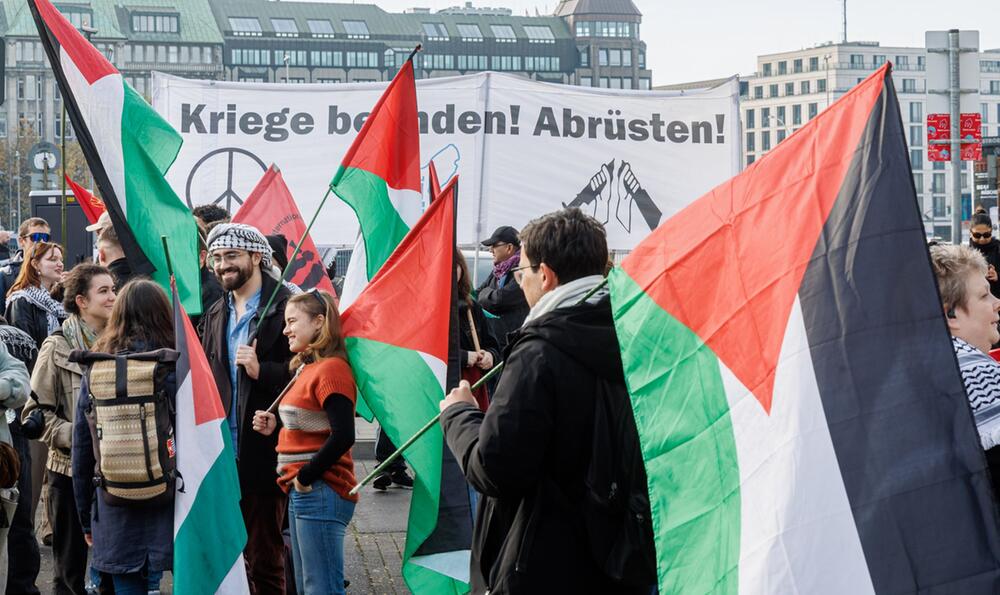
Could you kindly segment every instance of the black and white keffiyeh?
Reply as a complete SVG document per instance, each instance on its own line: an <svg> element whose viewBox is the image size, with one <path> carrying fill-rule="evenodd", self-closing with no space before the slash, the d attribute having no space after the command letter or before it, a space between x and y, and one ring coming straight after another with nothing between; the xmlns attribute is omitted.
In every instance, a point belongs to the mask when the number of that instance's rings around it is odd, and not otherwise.
<svg viewBox="0 0 1000 595"><path fill-rule="evenodd" d="M50 334L60 328L62 321L66 319L67 314L62 304L51 297L48 291L38 286L30 286L8 294L6 301L6 307L9 308L12 303L19 299L24 299L46 312L47 318L47 329Z"/></svg>
<svg viewBox="0 0 1000 595"><path fill-rule="evenodd" d="M269 270L272 266L271 247L264 235L255 227L239 223L228 223L218 225L212 229L207 240L209 254L217 250L234 249L260 253L262 257L262 264L265 271Z"/></svg>
<svg viewBox="0 0 1000 595"><path fill-rule="evenodd" d="M986 450L1000 445L1000 364L987 354L957 337L952 337L953 346L956 353L963 381L981 440L982 447Z"/></svg>

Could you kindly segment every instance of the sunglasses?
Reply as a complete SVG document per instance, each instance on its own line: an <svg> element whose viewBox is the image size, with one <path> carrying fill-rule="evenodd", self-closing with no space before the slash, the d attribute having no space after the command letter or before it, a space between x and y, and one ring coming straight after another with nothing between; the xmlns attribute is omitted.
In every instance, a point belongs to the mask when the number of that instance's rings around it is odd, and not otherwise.
<svg viewBox="0 0 1000 595"><path fill-rule="evenodd" d="M34 233L26 234L20 237L23 239L30 239L34 242L48 242L50 239L50 234L45 232L32 232Z"/></svg>
<svg viewBox="0 0 1000 595"><path fill-rule="evenodd" d="M991 231L987 231L987 232L980 233L976 232L972 232L971 235L974 239L980 239L987 238L991 237L992 233Z"/></svg>

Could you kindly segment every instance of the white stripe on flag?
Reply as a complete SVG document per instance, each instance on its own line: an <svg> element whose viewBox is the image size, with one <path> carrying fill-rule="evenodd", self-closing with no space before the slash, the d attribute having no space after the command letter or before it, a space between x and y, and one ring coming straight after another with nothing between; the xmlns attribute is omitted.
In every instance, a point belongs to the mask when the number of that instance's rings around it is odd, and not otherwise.
<svg viewBox="0 0 1000 595"><path fill-rule="evenodd" d="M184 491L177 490L175 494L174 528L175 538L197 498L201 484L223 451L223 440L220 427L224 420L213 420L200 425L195 424L194 392L190 372L183 380L177 392L175 433L177 470L182 478Z"/></svg>
<svg viewBox="0 0 1000 595"><path fill-rule="evenodd" d="M796 298L784 339L776 377L770 416L729 369L720 364L724 384L730 404L739 460L741 487L741 524L739 593L874 594L874 590L828 427L811 358L800 303Z"/></svg>

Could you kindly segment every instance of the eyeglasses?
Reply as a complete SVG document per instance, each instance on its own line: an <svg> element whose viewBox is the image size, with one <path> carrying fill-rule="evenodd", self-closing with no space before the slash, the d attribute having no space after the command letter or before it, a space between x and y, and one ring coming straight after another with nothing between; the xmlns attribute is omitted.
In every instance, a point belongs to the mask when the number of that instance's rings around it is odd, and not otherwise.
<svg viewBox="0 0 1000 595"><path fill-rule="evenodd" d="M515 282L519 285L521 284L523 277L523 271L526 269L537 270L540 264L535 265L527 265L513 269L510 271L513 275Z"/></svg>
<svg viewBox="0 0 1000 595"><path fill-rule="evenodd" d="M980 233L976 232L972 232L971 235L974 239L980 239L987 238L991 237L992 233L991 231L987 231L987 232Z"/></svg>
<svg viewBox="0 0 1000 595"><path fill-rule="evenodd" d="M29 239L33 242L48 242L50 239L50 234L46 232L35 232L27 234L21 236L22 239Z"/></svg>
<svg viewBox="0 0 1000 595"><path fill-rule="evenodd" d="M249 252L241 251L229 251L222 254L216 253L211 256L211 263L216 266L224 262L228 264L231 264L237 261L243 256L249 254Z"/></svg>

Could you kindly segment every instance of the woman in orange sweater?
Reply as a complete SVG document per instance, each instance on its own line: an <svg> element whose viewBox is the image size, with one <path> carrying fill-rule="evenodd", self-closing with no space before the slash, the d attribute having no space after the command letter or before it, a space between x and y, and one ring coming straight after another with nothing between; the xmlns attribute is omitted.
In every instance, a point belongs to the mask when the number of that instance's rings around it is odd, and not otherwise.
<svg viewBox="0 0 1000 595"><path fill-rule="evenodd" d="M296 354L291 363L293 369L303 368L278 408L282 423L278 441L278 483L289 495L289 519L297 593L306 594L341 594L345 592L343 566L345 532L353 514L357 496L348 494L356 482L350 449L354 443L355 384L344 346L338 310L332 297L324 292L315 290L289 298L286 306L284 335L288 338L290 351ZM256 410L252 429L269 436L277 426L275 414Z"/></svg>

